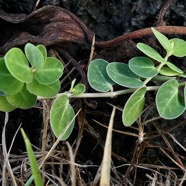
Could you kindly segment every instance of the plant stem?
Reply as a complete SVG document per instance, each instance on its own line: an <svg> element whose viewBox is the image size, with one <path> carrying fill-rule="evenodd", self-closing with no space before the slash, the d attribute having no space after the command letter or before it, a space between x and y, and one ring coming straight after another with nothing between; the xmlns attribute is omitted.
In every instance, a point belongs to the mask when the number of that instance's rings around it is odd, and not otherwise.
<svg viewBox="0 0 186 186"><path fill-rule="evenodd" d="M130 40L147 36L153 34L151 28L146 28L142 29L128 33L126 33L123 35L111 40L107 41L95 42L95 47L104 48L112 47L124 42ZM177 34L186 35L186 27L182 26L157 26L159 27L154 27L155 29L164 34L169 34L167 35L173 34ZM89 34L88 37L89 42L92 42L92 39L93 35L91 34Z"/></svg>
<svg viewBox="0 0 186 186"><path fill-rule="evenodd" d="M62 95L63 94L68 94L66 95L70 98L99 98L108 97L112 98L117 97L117 96L126 94L135 92L138 88L129 88L131 89L127 89L111 92L95 93L83 93L79 95L74 96L73 94L67 92L63 93L60 93L55 96L50 98L42 97L38 96L37 98L38 100L47 99L51 99L56 98ZM147 89L147 91L155 91L159 89L161 87L159 86L150 86L146 87Z"/></svg>
<svg viewBox="0 0 186 186"><path fill-rule="evenodd" d="M179 82L179 87L184 86L186 85L186 82L181 82L180 84Z"/></svg>
<svg viewBox="0 0 186 186"><path fill-rule="evenodd" d="M158 74L161 69L165 64L166 63L160 63L160 64L157 68Z"/></svg>
<svg viewBox="0 0 186 186"><path fill-rule="evenodd" d="M151 78L147 78L144 82L144 86L145 85L155 77L149 77ZM162 68L165 63L160 63L159 67L158 65L157 68L158 74L161 68Z"/></svg>
<svg viewBox="0 0 186 186"><path fill-rule="evenodd" d="M138 88L129 88L131 89L127 89L113 92L96 93L84 93L77 96L73 96L73 95L68 93L67 96L70 98L95 98L108 97L112 98L117 97L117 96L126 94L135 92ZM160 86L149 86L148 88L147 86L147 91L154 91L158 90ZM57 97L61 95L62 94L58 94Z"/></svg>
<svg viewBox="0 0 186 186"><path fill-rule="evenodd" d="M85 93L75 96L71 95L73 94L68 94L68 97L73 98L94 98L105 97L109 97L113 98L118 96L121 95L131 93L135 91L137 89L135 88L130 88L132 89L127 89L118 91L110 92L94 93Z"/></svg>

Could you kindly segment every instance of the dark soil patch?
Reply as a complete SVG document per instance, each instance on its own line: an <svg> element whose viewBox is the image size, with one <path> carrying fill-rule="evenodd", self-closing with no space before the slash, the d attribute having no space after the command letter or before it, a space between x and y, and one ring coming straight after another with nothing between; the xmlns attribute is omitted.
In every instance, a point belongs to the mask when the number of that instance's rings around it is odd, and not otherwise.
<svg viewBox="0 0 186 186"><path fill-rule="evenodd" d="M50 55L54 54L62 59L64 64L68 64L65 70L64 78L75 66L75 70L63 81L62 91L68 90L71 81L75 78L80 81L87 83L86 76L86 69L89 58L93 33L96 35L96 41L104 41L109 40L133 31L148 27L165 25L180 26L184 27L186 24L186 2L183 0L168 1L164 0L151 0L147 1L141 0L110 0L106 1L96 0L74 0L70 1L62 0L41 0L36 9L34 1L6 1L0 0L0 9L9 14L14 13L19 16L25 14L31 14L35 10L49 5L53 5L64 8L77 16L89 29L85 28L75 19L72 20L82 29L79 33L77 27L73 29L75 34L67 40L68 32L60 42L52 42L49 34L48 41L46 38L42 39L39 31L47 25L41 21L44 24L39 26L40 17L31 18L20 23L11 23L6 20L0 19L0 23L5 25L2 29L0 37L1 56L3 55L9 47L16 46L22 47L27 41L20 33L25 32L31 34L30 38L39 43L42 42L47 45L47 48ZM144 128L144 139L141 144L137 136L139 132L139 126L136 122L133 129L124 127L121 121L121 111L117 110L115 118L113 137L111 185L152 185L153 179L155 180L156 184L161 183L165 185L169 181L171 185L179 185L184 177L185 158L186 154L185 150L186 138L185 134L186 124L184 115L175 120L170 121L159 119L150 122ZM72 104L77 112L81 107L81 112L77 118L75 129L68 140L72 146L75 154L77 166L77 185L98 185L99 181L99 169L103 156L103 150L112 108L109 104L115 105L122 109L128 97L127 95L112 99L92 99L72 100ZM49 151L55 140L55 138L49 126L47 129L47 138L43 142L43 131L46 123L43 123L43 104L39 102L36 108L22 111L18 109L9 114L9 121L6 130L6 138L7 148L10 147L13 137L17 129L21 124L35 148L39 161ZM116 46L104 47L96 47L94 53L93 58L102 58L110 61L119 61L128 62L129 59L139 53L136 47L136 43L140 41L151 44L159 50L153 37L143 37L120 43ZM28 162L22 137L19 131L14 141L9 159L18 185L22 185L30 176ZM54 151L54 154L47 160L44 171L45 172L63 179L67 185L71 185L70 178L70 174L68 162L68 150L65 142L61 142ZM155 106L154 93L148 93L147 109L142 118L143 122L158 116ZM2 131L4 124L4 113L0 112L0 126ZM180 67L185 69L185 59L180 59L174 62L181 64ZM7 184L13 185L11 177L7 170ZM1 145L0 153L1 159L1 171L4 163ZM60 186L60 180L54 179L56 184ZM93 91L87 84L87 92ZM184 38L182 34L177 37ZM77 65L77 61L80 61L80 65ZM33 39L33 35L38 37ZM81 36L81 40L77 39Z"/></svg>

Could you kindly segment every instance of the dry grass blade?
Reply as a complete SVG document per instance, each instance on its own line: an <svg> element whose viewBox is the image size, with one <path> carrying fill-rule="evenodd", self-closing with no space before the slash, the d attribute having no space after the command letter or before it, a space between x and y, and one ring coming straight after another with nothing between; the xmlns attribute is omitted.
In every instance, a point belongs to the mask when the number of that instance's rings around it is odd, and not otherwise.
<svg viewBox="0 0 186 186"><path fill-rule="evenodd" d="M163 139L169 150L172 154L174 158L175 159L171 158L160 146L161 151L165 154L167 154L167 158L168 157L177 165L184 171L182 172L186 172L186 170L184 166L184 165L179 157L175 152L171 145L166 137L160 130L157 126L156 128L157 130L161 135Z"/></svg>
<svg viewBox="0 0 186 186"><path fill-rule="evenodd" d="M186 153L186 148L178 142L174 136L172 134L168 133L167 133L178 146L181 147Z"/></svg>
<svg viewBox="0 0 186 186"><path fill-rule="evenodd" d="M37 0L35 6L35 10L37 8L40 2L40 0Z"/></svg>
<svg viewBox="0 0 186 186"><path fill-rule="evenodd" d="M101 175L100 186L109 186L110 184L110 176L111 160L111 155L112 139L112 131L114 120L115 112L116 108L114 107L112 112L109 124L109 128L108 129L106 141L105 145L103 158L102 165Z"/></svg>
<svg viewBox="0 0 186 186"><path fill-rule="evenodd" d="M89 65L91 61L92 61L95 47L94 48L95 42L95 35L94 33L92 40L91 50L88 63Z"/></svg>
<svg viewBox="0 0 186 186"><path fill-rule="evenodd" d="M54 185L52 186L67 186L63 180L61 179L60 178L60 177L50 174L46 172L43 172L41 169L41 173L48 179L48 182L50 182ZM49 184L44 185L47 186L49 186ZM56 183L56 179L58 182L59 183Z"/></svg>
<svg viewBox="0 0 186 186"><path fill-rule="evenodd" d="M186 173L185 173L179 185L180 186L182 186L184 182L186 179Z"/></svg>
<svg viewBox="0 0 186 186"><path fill-rule="evenodd" d="M76 186L76 177L75 162L75 158L73 154L72 148L68 142L66 142L67 147L68 147L70 159L71 165L70 163L71 173L71 184L72 186Z"/></svg>
<svg viewBox="0 0 186 186"><path fill-rule="evenodd" d="M6 168L7 168L11 176L12 180L14 186L18 186L17 185L15 178L15 177L11 168L11 166L9 161L9 157L10 149L8 153L7 151L6 144L6 134L5 136L6 130L6 126L8 122L9 116L7 112L5 114L5 118L3 130L2 135L2 146L4 159L4 163L2 177L2 185L7 185L6 182L7 178L6 177ZM17 134L16 132L15 136ZM11 147L10 148L11 150Z"/></svg>

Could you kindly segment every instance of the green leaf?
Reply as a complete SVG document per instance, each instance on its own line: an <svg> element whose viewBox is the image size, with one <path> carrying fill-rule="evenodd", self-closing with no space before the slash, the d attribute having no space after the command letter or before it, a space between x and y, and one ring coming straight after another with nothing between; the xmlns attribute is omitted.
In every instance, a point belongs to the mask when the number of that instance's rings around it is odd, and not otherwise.
<svg viewBox="0 0 186 186"><path fill-rule="evenodd" d="M177 80L173 79L162 84L162 85L158 91L156 97L156 105L160 116L165 119L174 119L181 115L185 110L185 107L184 100L180 94L179 91L179 84Z"/></svg>
<svg viewBox="0 0 186 186"><path fill-rule="evenodd" d="M46 61L47 55L47 51L44 45L37 45L36 48L38 48L42 54L44 58L44 61Z"/></svg>
<svg viewBox="0 0 186 186"><path fill-rule="evenodd" d="M35 77L37 80L39 82L43 84L51 84L57 81L61 76L63 72L64 68L61 62L57 59L53 57L48 57L46 60L46 62L43 67L42 69L36 71L35 76Z"/></svg>
<svg viewBox="0 0 186 186"><path fill-rule="evenodd" d="M112 85L115 83L109 78L109 76L107 75L106 68L107 64L108 66L108 62L102 59L96 59L92 61L91 62L88 67L88 71L87 74L88 81L91 87L96 90L100 92L106 92L113 89Z"/></svg>
<svg viewBox="0 0 186 186"><path fill-rule="evenodd" d="M0 96L0 111L6 112L10 112L14 110L16 107L10 104L8 101L6 96Z"/></svg>
<svg viewBox="0 0 186 186"><path fill-rule="evenodd" d="M3 58L0 58L0 90L7 94L15 94L20 91L23 87L23 83L19 81L15 78L11 74L8 70L5 64L5 62Z"/></svg>
<svg viewBox="0 0 186 186"><path fill-rule="evenodd" d="M70 135L71 134L74 127L75 122L76 121L72 119L76 116L75 115L73 108L69 103L68 95L64 94L55 99L55 100L51 108L50 113L50 118L51 126L52 130L56 136L57 137L59 137L62 132L64 132L64 134L61 140L66 140Z"/></svg>
<svg viewBox="0 0 186 186"><path fill-rule="evenodd" d="M126 126L130 126L138 119L142 112L144 107L145 101L145 99L146 87L141 87L132 94L126 103L123 110L122 115L122 120L124 125Z"/></svg>
<svg viewBox="0 0 186 186"><path fill-rule="evenodd" d="M72 90L72 94L75 96L77 96L85 92L85 85L81 83L77 84Z"/></svg>
<svg viewBox="0 0 186 186"><path fill-rule="evenodd" d="M145 57L136 57L132 58L129 62L129 68L130 68L132 72L141 77L146 78L150 78L156 76L158 73L157 69L154 66L154 64L149 58Z"/></svg>
<svg viewBox="0 0 186 186"><path fill-rule="evenodd" d="M184 74L179 74L180 77L182 77L186 78L186 73L182 73Z"/></svg>
<svg viewBox="0 0 186 186"><path fill-rule="evenodd" d="M160 54L154 49L148 45L147 45L143 43L138 43L137 46L137 48L149 57L156 60L156 61L164 63L166 62L164 58L162 58Z"/></svg>
<svg viewBox="0 0 186 186"><path fill-rule="evenodd" d="M177 38L170 39L170 42L173 43L173 49L172 54L177 57L182 57L186 56L186 42L183 40L178 38Z"/></svg>
<svg viewBox="0 0 186 186"><path fill-rule="evenodd" d="M25 46L25 53L28 60L31 64L34 69L41 69L44 65L45 62L44 57L40 50L32 44L31 43L27 43Z"/></svg>
<svg viewBox="0 0 186 186"><path fill-rule="evenodd" d="M70 92L72 93L73 91L76 80L75 78L72 82L71 80L71 87L69 91Z"/></svg>
<svg viewBox="0 0 186 186"><path fill-rule="evenodd" d="M119 62L111 62L113 63L108 64L106 69L109 76L114 82L120 85L125 87L136 88L143 86L143 83L138 76L131 71L128 66L129 65Z"/></svg>
<svg viewBox="0 0 186 186"><path fill-rule="evenodd" d="M171 79L175 79L175 77L171 77L162 75L158 75L154 77L153 76L152 81L163 82L167 81Z"/></svg>
<svg viewBox="0 0 186 186"><path fill-rule="evenodd" d="M174 71L180 74L184 73L183 72L183 71L173 64L169 62L166 62L167 66Z"/></svg>
<svg viewBox="0 0 186 186"><path fill-rule="evenodd" d="M179 73L175 71L168 67L163 66L160 70L160 72L159 73L166 76L174 76L179 75Z"/></svg>
<svg viewBox="0 0 186 186"><path fill-rule="evenodd" d="M164 35L158 31L153 28L152 29L151 27L152 31L159 42L166 51L167 53L171 53L172 52L172 48L170 40Z"/></svg>
<svg viewBox="0 0 186 186"><path fill-rule="evenodd" d="M20 81L26 83L30 83L33 79L33 74L26 57L22 51L18 48L12 48L6 53L5 58L5 63L8 69L13 76Z"/></svg>
<svg viewBox="0 0 186 186"><path fill-rule="evenodd" d="M9 102L11 104L17 107L22 109L26 109L30 108L35 104L37 100L37 96L36 96L32 94L27 90L26 86L24 86L22 90L19 92L13 95L7 95L7 99Z"/></svg>
<svg viewBox="0 0 186 186"><path fill-rule="evenodd" d="M39 166L37 162L36 157L33 150L30 142L23 129L21 129L21 131L25 144L28 156L30 163L31 169L34 179L35 186L42 186L44 185L42 179L41 174L39 168Z"/></svg>
<svg viewBox="0 0 186 186"><path fill-rule="evenodd" d="M29 92L35 95L45 97L52 97L56 95L57 95L58 91L59 93L60 87L60 83L61 82L57 81L51 84L43 84L39 83L35 78L31 83L27 84L27 88Z"/></svg>
<svg viewBox="0 0 186 186"><path fill-rule="evenodd" d="M84 93L86 88L84 84L80 83L79 83L75 86L74 87L76 80L75 78L71 83L71 87L69 91L71 93L72 93L73 96L77 96L83 93Z"/></svg>

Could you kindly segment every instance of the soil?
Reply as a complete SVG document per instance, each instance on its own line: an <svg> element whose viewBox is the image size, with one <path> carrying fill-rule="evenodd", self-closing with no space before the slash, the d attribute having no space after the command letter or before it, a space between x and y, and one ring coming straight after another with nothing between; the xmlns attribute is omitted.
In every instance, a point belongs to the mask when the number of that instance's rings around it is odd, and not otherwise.
<svg viewBox="0 0 186 186"><path fill-rule="evenodd" d="M111 185L153 185L153 181L157 185L177 185L184 184L185 175L186 153L186 137L185 133L186 127L185 114L174 120L164 120L160 118L151 121L146 125L144 125L144 139L141 143L138 138L139 130L139 123L135 123L131 128L124 127L122 123L120 107L122 109L129 95L111 99L92 99L72 100L71 103L77 111L81 108L74 130L68 141L73 148L76 162L77 185L99 185L99 170L102 160L105 140L107 132L107 128L112 110L112 105L116 105L119 109L116 112L114 126L112 145L112 160ZM154 26L180 26L184 27L186 24L186 0L147 0L137 0L133 1L129 0L109 0L105 1L99 0L41 0L36 8L36 1L20 1L10 0L8 1L0 0L0 9L9 14L22 15L26 16L43 7L50 5L61 7L69 11L79 18L79 20L88 27L83 29L84 33L81 37L81 42L74 37L67 41L64 38L62 43L57 42L55 43L46 38L43 42L47 44L49 54L54 53L62 59L65 64L68 64L65 70L62 91L68 90L72 79L76 78L86 84L86 69L90 54L92 34L95 34L96 42L110 40L127 33L130 33L137 30ZM20 131L13 140L17 129L21 126L25 131L34 147L35 152L39 161L43 158L50 149L56 139L48 125L47 131L47 138L43 142L43 132L47 122L44 122L43 106L46 102L38 102L35 107L27 110L17 109L9 114L9 121L6 127L6 142L8 150L13 142L11 152L9 158L14 175L18 185L23 185L31 174L29 168L27 156L26 157L24 143ZM133 39L115 46L103 47L99 46L95 48L93 58L100 57L109 61L119 61L128 62L129 59L139 53L136 47L136 43L140 41L151 44L160 50L156 45L155 39L152 36ZM52 178L57 185L62 185L58 179L52 177L51 175L56 176L64 181L67 185L71 185L70 178L70 169L68 163L68 149L65 142L60 142L56 148L52 157L48 159L43 170L45 175L48 173L50 178L45 177L45 182L49 181L49 185L56 185L50 181ZM32 23L37 26L34 14L31 18L20 23L11 23L1 17L0 11L0 23L9 26L1 31L5 36L0 36L2 43L0 40L1 56L5 53L9 46L15 45L21 47L25 44L26 40L22 43L12 42L15 37L21 38L21 32L25 29L22 25ZM148 107L141 119L144 122L159 116L155 107L154 93L148 93L146 107ZM4 162L3 145L1 140L0 153L0 176L2 173ZM5 117L5 113L0 112L0 120L1 134L3 129ZM180 64L180 67L185 69L186 63L184 57L174 62ZM7 185L13 185L9 170L7 170ZM32 24L29 24L26 32L33 33ZM94 91L87 85L87 92L92 92ZM67 77L68 71L69 73L74 66L75 70ZM182 35L175 35L182 39L186 37ZM80 68L74 62L80 62ZM7 31L9 27L10 32Z"/></svg>

